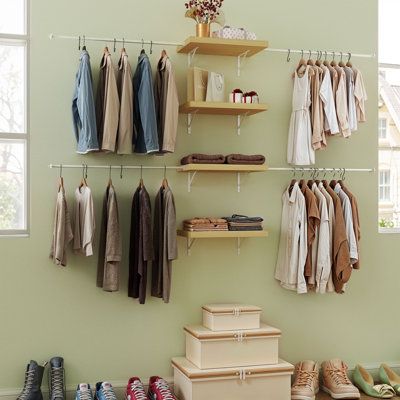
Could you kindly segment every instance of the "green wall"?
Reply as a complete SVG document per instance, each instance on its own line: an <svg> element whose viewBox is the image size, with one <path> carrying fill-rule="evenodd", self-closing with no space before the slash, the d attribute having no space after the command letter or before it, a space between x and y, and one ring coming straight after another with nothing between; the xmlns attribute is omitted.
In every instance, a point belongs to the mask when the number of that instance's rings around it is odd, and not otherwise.
<svg viewBox="0 0 400 400"><path fill-rule="evenodd" d="M124 246L124 259L122 267L122 290L114 295L95 288L96 257L86 259L70 254L68 269L59 269L48 260L58 172L47 167L51 163L175 165L183 155L191 152L228 153L265 153L271 166L285 166L287 134L291 103L291 73L297 61L296 55L287 63L285 54L263 54L246 60L241 78L236 78L235 59L197 56L196 65L225 73L228 88L256 89L271 111L246 119L240 138L235 135L235 120L230 117L199 116L194 120L192 136L186 135L184 116L180 118L177 152L164 158L105 155L80 156L76 154L70 114L72 92L79 55L76 41L49 41L48 34L53 33L107 37L145 38L151 40L182 41L194 32L194 22L184 19L183 0L112 1L94 0L33 0L31 16L31 236L26 239L0 239L1 268L0 291L0 389L17 387L22 384L24 364L31 358L41 361L59 353L65 357L69 384L104 379L123 381L134 373L146 378L154 373L171 377L169 358L184 353L183 324L200 322L200 308L203 303L229 301L252 303L263 306L263 320L282 328L281 356L293 362L303 358L321 360L338 356L351 363L399 360L398 317L394 305L398 303L399 265L395 255L397 236L380 236L377 232L376 174L348 174L348 183L359 198L362 226L362 270L355 273L345 295L298 295L281 289L274 279L281 211L281 194L291 177L289 173L254 174L243 178L242 193L236 193L235 176L201 175L196 178L192 193L186 191L186 175L169 172L168 178L175 195L179 221L191 216L238 213L263 215L270 233L269 239L244 240L241 255L237 256L234 240L201 241L196 243L190 257L186 255L185 242L180 240L180 257L173 267L172 302L168 305L150 297L144 307L127 297L127 253L131 196L139 180L138 171L126 171L121 181L116 171L114 181L119 198ZM375 0L331 1L322 0L294 1L250 1L228 0L224 6L228 24L249 27L274 47L350 50L359 53L377 52L377 5ZM330 139L328 150L317 154L319 167L377 167L377 93L377 60L354 58L354 64L364 72L369 95L367 123L350 140ZM167 48L175 67L181 102L186 97L186 55L176 55L174 48ZM88 181L94 192L97 218L108 177L106 171L89 171ZM70 209L74 189L80 182L81 170L66 170L64 174ZM162 180L162 171L144 171L144 181L153 198ZM96 78L103 44L87 44ZM141 46L126 45L133 68ZM156 48L151 58L154 67L161 49Z"/></svg>

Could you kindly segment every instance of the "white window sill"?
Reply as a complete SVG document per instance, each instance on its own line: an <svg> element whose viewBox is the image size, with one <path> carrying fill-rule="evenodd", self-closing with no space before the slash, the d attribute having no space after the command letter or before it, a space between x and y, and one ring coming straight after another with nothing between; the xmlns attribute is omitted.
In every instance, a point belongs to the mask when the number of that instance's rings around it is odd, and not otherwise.
<svg viewBox="0 0 400 400"><path fill-rule="evenodd" d="M379 231L379 233L384 234L400 234L400 228L381 228L380 226Z"/></svg>

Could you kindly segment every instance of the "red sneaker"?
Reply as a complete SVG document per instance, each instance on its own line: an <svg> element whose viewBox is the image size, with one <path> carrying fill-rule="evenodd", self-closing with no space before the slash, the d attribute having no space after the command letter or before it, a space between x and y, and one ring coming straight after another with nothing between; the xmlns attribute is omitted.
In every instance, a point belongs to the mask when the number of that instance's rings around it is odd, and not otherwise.
<svg viewBox="0 0 400 400"><path fill-rule="evenodd" d="M157 376L154 376L150 378L149 383L149 390L148 395L149 399L154 400L177 400L175 396L173 395L169 386L167 382L162 378Z"/></svg>
<svg viewBox="0 0 400 400"><path fill-rule="evenodd" d="M144 387L142 383L138 377L133 377L129 379L126 390L125 396L126 400L148 400Z"/></svg>

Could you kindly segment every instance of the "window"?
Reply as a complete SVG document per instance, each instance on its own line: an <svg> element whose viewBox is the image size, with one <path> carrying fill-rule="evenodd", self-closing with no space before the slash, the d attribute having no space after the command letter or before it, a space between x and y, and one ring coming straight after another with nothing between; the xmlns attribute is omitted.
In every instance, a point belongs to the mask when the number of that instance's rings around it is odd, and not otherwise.
<svg viewBox="0 0 400 400"><path fill-rule="evenodd" d="M27 104L28 94L27 90L28 84L28 48L29 44L28 25L28 0L0 0L0 235L15 235L28 233L28 198L27 165L29 142L28 108Z"/></svg>
<svg viewBox="0 0 400 400"><path fill-rule="evenodd" d="M379 171L379 201L382 202L390 202L391 189L390 182L390 170L386 170L382 171Z"/></svg>
<svg viewBox="0 0 400 400"><path fill-rule="evenodd" d="M379 139L387 139L387 119L385 118L379 118L378 123L378 127Z"/></svg>

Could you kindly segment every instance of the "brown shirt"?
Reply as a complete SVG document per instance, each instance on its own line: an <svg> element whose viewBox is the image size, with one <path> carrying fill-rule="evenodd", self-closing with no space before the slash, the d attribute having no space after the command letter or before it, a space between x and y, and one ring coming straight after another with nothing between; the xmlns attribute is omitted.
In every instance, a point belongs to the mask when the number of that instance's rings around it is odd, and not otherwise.
<svg viewBox="0 0 400 400"><path fill-rule="evenodd" d="M354 269L360 269L360 250L359 252L360 245L359 243L361 239L360 222L358 206L358 203L356 197L344 186L343 181L339 181L343 191L344 191L349 198L350 200L352 211L353 226L357 245L358 255L358 260L353 266Z"/></svg>
<svg viewBox="0 0 400 400"><path fill-rule="evenodd" d="M311 277L312 271L312 246L315 239L316 228L318 227L320 222L320 218L318 206L316 198L313 192L309 188L303 179L300 184L301 191L305 198L306 205L307 221L307 245L308 251L305 265L304 274L305 278Z"/></svg>
<svg viewBox="0 0 400 400"><path fill-rule="evenodd" d="M335 225L333 235L334 235L333 242L333 247L332 274L334 286L337 293L343 293L344 286L350 279L352 271L352 266L350 260L349 244L347 239L345 223L340 199L338 196L325 180L323 182L324 186L327 191L333 200L335 212Z"/></svg>

